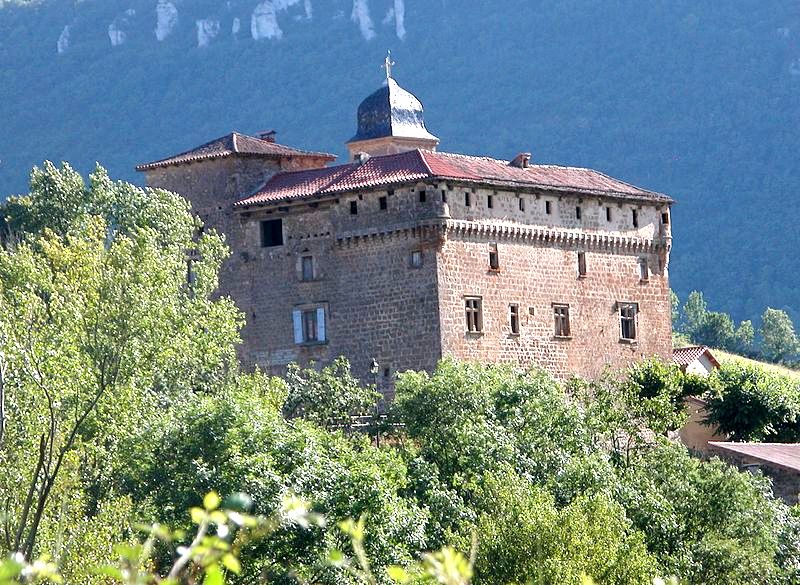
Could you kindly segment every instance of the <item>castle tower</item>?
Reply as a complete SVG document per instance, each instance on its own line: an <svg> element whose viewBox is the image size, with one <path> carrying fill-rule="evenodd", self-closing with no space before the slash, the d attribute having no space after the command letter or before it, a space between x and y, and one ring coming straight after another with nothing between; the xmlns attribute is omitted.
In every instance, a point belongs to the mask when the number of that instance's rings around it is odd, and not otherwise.
<svg viewBox="0 0 800 585"><path fill-rule="evenodd" d="M401 87L391 76L391 61L387 58L386 66L387 76L385 85L363 100L358 108L358 129L356 135L347 142L351 160L355 159L357 153L363 152L373 156L399 153L416 149L435 151L440 141L425 128L423 106L417 97Z"/></svg>

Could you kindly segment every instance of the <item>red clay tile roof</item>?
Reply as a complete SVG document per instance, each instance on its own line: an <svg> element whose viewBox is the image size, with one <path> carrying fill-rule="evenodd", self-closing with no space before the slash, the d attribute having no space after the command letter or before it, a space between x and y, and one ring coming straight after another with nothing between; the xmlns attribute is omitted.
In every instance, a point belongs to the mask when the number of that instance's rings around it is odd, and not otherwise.
<svg viewBox="0 0 800 585"><path fill-rule="evenodd" d="M335 160L335 156L331 154L305 151L284 146L270 141L236 132L231 133L183 153L153 162L142 164L136 167L137 172L160 167L209 159L218 158L239 154L249 156L278 157L321 157L330 160Z"/></svg>
<svg viewBox="0 0 800 585"><path fill-rule="evenodd" d="M769 465L800 473L800 443L745 443L723 442L709 442L710 446L720 451L732 453L757 460Z"/></svg>
<svg viewBox="0 0 800 585"><path fill-rule="evenodd" d="M352 163L321 169L281 173L274 176L256 193L240 201L235 205L242 206L336 194L361 189L433 179L447 179L507 187L529 187L577 193L654 200L668 202L673 201L665 195L641 189L590 169L549 165L532 165L526 168L511 166L509 162L490 158L420 150L413 150L396 154L371 157L363 163Z"/></svg>
<svg viewBox="0 0 800 585"><path fill-rule="evenodd" d="M700 358L703 354L707 354L708 359L717 367L721 366L715 358L708 347L696 345L673 349L673 354L672 358L675 363L682 367L686 367L691 363Z"/></svg>

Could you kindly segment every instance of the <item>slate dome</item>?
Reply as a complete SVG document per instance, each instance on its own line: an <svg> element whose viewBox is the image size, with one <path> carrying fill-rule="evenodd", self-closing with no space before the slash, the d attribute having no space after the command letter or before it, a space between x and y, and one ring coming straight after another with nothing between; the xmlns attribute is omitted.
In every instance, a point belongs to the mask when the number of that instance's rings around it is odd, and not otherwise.
<svg viewBox="0 0 800 585"><path fill-rule="evenodd" d="M420 101L411 93L399 86L393 78L389 77L386 84L362 101L358 108L358 126L357 133L349 142L356 142L391 137L418 139L434 141L438 142L438 138L430 133L425 127L423 107Z"/></svg>

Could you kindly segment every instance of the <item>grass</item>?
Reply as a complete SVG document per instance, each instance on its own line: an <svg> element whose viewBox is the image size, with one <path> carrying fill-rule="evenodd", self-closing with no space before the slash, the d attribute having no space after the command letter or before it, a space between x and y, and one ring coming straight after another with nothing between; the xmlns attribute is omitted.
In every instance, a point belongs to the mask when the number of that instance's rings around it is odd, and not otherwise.
<svg viewBox="0 0 800 585"><path fill-rule="evenodd" d="M798 380L800 380L800 371L791 369L781 365L773 364L767 362L759 361L748 358L722 350L712 348L711 350L715 358L722 364L734 362L750 365L756 365L766 370Z"/></svg>

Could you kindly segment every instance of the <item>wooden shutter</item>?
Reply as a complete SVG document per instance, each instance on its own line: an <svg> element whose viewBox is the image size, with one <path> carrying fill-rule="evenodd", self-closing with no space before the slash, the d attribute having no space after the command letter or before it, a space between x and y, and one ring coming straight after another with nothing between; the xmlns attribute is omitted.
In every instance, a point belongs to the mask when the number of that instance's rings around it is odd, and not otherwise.
<svg viewBox="0 0 800 585"><path fill-rule="evenodd" d="M317 325L317 341L326 341L326 330L325 315L325 311L323 307L319 307L316 309Z"/></svg>
<svg viewBox="0 0 800 585"><path fill-rule="evenodd" d="M304 342L303 330L302 321L302 315L300 310L293 310L293 318L294 340L297 345Z"/></svg>

